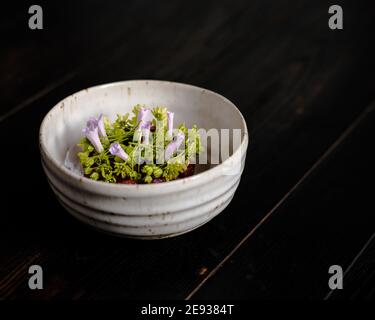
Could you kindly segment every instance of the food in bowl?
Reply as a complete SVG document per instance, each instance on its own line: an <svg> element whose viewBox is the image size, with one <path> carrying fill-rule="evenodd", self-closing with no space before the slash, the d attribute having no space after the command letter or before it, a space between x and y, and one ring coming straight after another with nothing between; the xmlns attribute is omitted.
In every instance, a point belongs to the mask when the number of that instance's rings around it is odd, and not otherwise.
<svg viewBox="0 0 375 320"><path fill-rule="evenodd" d="M112 123L101 114L97 117L90 117L83 131L84 136L78 144L80 150L77 154L81 165L83 175L91 179L114 183L130 184L159 183L190 176L194 173L194 163L196 156L201 150L200 136L196 124L190 130L183 124L179 124L177 128L173 128L174 113L163 107L154 107L153 110L138 104L132 109L132 114L117 115L117 119Z"/></svg>
<svg viewBox="0 0 375 320"><path fill-rule="evenodd" d="M179 235L200 227L222 212L230 203L239 185L245 162L248 143L248 133L245 120L235 105L223 96L209 90L186 84L153 80L130 80L102 85L85 89L68 96L54 106L46 115L41 125L39 138L42 165L48 182L61 205L72 215L85 224L94 228L114 235L145 239L157 239ZM232 139L220 139L218 144L207 143L202 131L200 136L204 152L200 153L195 170L194 175L162 183L145 183L132 185L97 181L88 178L66 166L66 158L68 150L73 148L82 137L82 130L91 116L103 113L114 122L116 113L131 112L132 108L139 103L147 107L166 106L174 113L176 123L185 123L190 128L195 124L208 132L212 129L226 130L232 133L236 130L241 130L240 144L231 143ZM216 164L211 160L202 165L203 156L218 153L229 148L229 153L221 156ZM236 211L226 212L235 220ZM70 154L77 158L77 150ZM52 222L50 228L59 227ZM230 168L238 168L231 172Z"/></svg>

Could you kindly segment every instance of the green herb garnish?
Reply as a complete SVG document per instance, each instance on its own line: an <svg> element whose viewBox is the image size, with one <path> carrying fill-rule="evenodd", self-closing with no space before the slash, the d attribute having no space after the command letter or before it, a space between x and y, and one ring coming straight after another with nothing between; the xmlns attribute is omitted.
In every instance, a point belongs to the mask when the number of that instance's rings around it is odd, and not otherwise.
<svg viewBox="0 0 375 320"><path fill-rule="evenodd" d="M101 115L97 118L90 118L87 123L87 127L83 130L84 136L78 144L82 151L77 154L85 176L92 179L112 183L152 183L175 180L187 170L193 156L195 157L201 150L200 136L196 125L189 129L182 123L173 131L173 122L174 114L163 107L156 107L151 110L137 104L132 110L132 114L118 115L116 120L112 123L105 117Z"/></svg>

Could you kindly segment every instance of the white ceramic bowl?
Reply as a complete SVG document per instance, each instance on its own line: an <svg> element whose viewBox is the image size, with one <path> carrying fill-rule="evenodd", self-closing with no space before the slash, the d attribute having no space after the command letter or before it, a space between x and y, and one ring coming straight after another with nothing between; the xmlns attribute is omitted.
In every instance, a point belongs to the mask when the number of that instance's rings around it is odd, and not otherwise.
<svg viewBox="0 0 375 320"><path fill-rule="evenodd" d="M51 109L42 122L40 130L40 148L43 167L50 185L60 202L68 212L83 222L103 231L118 235L147 239L161 238L178 235L194 229L204 224L221 212L230 202L239 184L245 161L248 139L248 134L245 121L239 110L229 100L214 92L190 85L170 82L149 80L135 80L102 85L83 90L64 99ZM89 117L101 113L114 118L115 114L131 111L132 107L139 103L152 107L162 105L175 112L175 123L185 122L189 126L195 124L199 127L207 129L214 128L241 129L242 135L240 146L230 154L229 158L217 165L190 177L160 184L129 185L98 182L78 175L64 166L64 160L68 149L75 145L82 135L81 131ZM227 170L232 164L241 168L237 173L228 174Z"/></svg>

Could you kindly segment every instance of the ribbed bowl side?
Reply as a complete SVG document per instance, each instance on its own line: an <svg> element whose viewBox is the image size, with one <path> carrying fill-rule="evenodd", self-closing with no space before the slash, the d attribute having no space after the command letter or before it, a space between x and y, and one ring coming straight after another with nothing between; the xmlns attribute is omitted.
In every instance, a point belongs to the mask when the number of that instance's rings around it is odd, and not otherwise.
<svg viewBox="0 0 375 320"><path fill-rule="evenodd" d="M150 239L173 236L192 230L204 224L226 208L232 199L240 181L240 174L236 175L221 176L197 187L182 191L177 191L157 197L143 198L128 197L125 192L123 197L111 197L95 195L83 190L77 190L55 175L46 164L42 162L50 186L65 209L75 217L81 221L103 231L118 235ZM196 201L190 201L193 197Z"/></svg>

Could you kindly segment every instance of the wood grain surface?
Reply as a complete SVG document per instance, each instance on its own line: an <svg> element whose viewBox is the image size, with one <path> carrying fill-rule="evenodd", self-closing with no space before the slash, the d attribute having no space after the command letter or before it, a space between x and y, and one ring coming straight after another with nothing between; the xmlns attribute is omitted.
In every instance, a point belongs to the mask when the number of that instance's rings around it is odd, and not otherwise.
<svg viewBox="0 0 375 320"><path fill-rule="evenodd" d="M0 165L3 180L0 243L0 299L144 299L303 298L310 299L339 298L370 298L374 296L373 243L370 239L375 231L371 216L374 211L372 198L374 187L364 187L373 181L372 139L374 118L375 80L375 52L373 44L375 3L371 1L336 1L344 8L344 30L331 31L328 27L328 1L289 0L285 1L136 1L86 1L42 2L46 27L42 30L30 30L27 25L29 2L17 2L2 11L0 34L3 41L0 57L0 134L3 138ZM231 204L214 220L193 232L171 239L145 242L106 236L87 228L68 215L58 203L48 186L41 167L38 145L38 132L41 121L50 108L69 94L93 85L127 79L159 79L189 83L216 91L234 101L246 119L251 134L246 165L240 186ZM330 264L340 264L347 269L344 282L348 279L347 291L329 293L327 271ZM28 266L39 263L44 269L44 290L28 289Z"/></svg>

